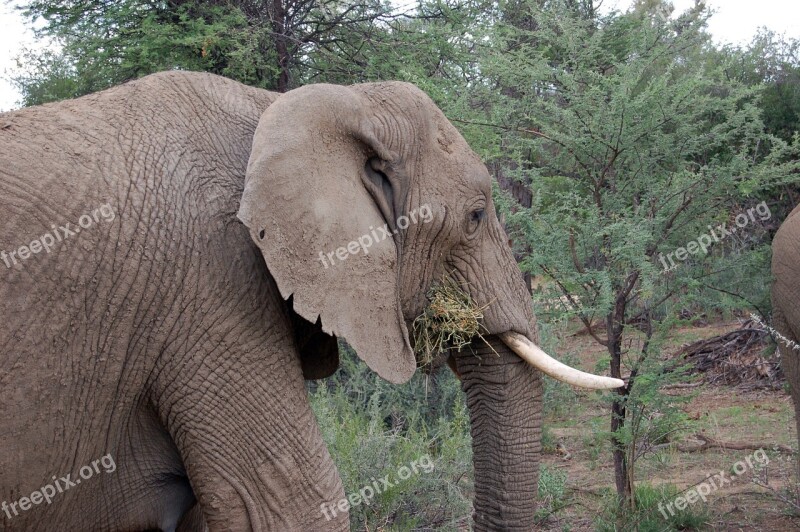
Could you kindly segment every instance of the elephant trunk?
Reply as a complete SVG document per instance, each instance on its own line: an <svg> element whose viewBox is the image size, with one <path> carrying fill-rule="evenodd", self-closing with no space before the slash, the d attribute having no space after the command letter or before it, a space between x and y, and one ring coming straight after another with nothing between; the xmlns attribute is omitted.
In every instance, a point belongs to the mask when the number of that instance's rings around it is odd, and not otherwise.
<svg viewBox="0 0 800 532"><path fill-rule="evenodd" d="M474 341L472 352L466 350L456 356L456 363L470 412L475 475L474 526L475 531L502 530L530 530L534 529L539 462L541 451L541 416L542 382L539 372L519 357L497 336L486 337L487 344L480 340Z"/></svg>

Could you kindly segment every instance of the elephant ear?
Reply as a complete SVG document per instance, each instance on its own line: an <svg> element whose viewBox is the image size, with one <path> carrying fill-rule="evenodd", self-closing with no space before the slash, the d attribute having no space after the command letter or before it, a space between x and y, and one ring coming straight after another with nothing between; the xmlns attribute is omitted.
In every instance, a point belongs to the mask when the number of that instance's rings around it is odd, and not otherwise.
<svg viewBox="0 0 800 532"><path fill-rule="evenodd" d="M395 158L379 140L367 112L367 102L357 93L346 87L320 84L296 89L279 97L262 116L255 134L238 217L248 228L252 238L261 251L284 299L293 298L294 311L312 324L320 320L324 332L347 340L362 360L381 377L396 384L407 381L415 371L416 365L399 301L398 286L398 249L390 230L385 232L386 223L392 228L394 219L388 219L402 201L388 176L376 168L392 167Z"/></svg>

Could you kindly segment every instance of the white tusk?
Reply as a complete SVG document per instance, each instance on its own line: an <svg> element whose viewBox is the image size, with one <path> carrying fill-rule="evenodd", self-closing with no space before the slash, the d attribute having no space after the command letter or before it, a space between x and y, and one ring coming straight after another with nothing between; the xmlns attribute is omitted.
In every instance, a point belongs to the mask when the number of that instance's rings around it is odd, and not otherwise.
<svg viewBox="0 0 800 532"><path fill-rule="evenodd" d="M577 370L554 359L523 335L510 331L499 335L500 339L521 358L544 373L562 382L582 388L600 390L609 390L619 388L626 384L619 379L594 375Z"/></svg>

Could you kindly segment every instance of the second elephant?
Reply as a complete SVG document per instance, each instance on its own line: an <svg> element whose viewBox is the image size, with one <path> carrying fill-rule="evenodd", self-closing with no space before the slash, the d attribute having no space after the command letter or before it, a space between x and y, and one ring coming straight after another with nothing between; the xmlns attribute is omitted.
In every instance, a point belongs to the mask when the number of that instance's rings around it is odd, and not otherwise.
<svg viewBox="0 0 800 532"><path fill-rule="evenodd" d="M790 213L779 229L773 241L772 272L774 276L772 290L773 320L782 368L789 384L794 406L798 440L800 446L800 205Z"/></svg>

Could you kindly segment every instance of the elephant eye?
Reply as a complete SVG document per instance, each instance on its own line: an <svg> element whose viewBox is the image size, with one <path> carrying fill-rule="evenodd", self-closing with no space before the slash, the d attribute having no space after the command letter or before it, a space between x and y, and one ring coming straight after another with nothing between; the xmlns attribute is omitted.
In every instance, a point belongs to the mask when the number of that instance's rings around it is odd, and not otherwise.
<svg viewBox="0 0 800 532"><path fill-rule="evenodd" d="M485 211L483 208L479 208L470 212L468 215L468 226L467 228L468 234L473 234L479 227L481 222L485 217Z"/></svg>

